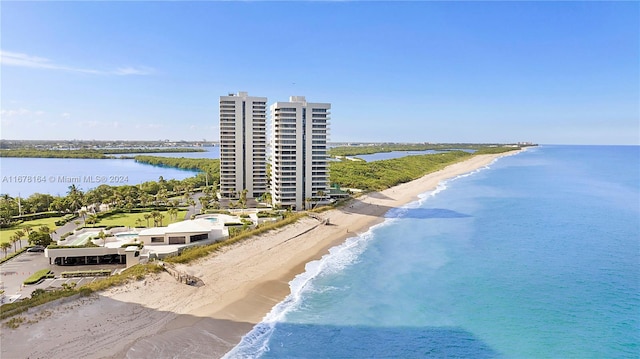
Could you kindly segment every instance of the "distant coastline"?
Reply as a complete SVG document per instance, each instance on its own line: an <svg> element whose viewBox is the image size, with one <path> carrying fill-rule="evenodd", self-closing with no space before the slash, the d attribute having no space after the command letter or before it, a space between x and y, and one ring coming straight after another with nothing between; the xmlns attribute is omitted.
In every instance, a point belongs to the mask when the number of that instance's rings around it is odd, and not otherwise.
<svg viewBox="0 0 640 359"><path fill-rule="evenodd" d="M104 159L127 158L129 157L124 157L110 156L117 154L138 154L169 153L179 153L206 152L206 150L201 148L169 148L145 148L91 149L38 149L34 148L16 149L0 149L0 157L29 158L65 158L88 159Z"/></svg>

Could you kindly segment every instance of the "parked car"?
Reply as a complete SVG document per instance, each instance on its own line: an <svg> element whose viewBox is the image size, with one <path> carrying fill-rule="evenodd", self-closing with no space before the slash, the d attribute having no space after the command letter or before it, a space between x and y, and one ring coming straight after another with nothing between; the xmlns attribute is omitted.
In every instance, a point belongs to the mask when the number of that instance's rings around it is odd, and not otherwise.
<svg viewBox="0 0 640 359"><path fill-rule="evenodd" d="M31 247L27 249L27 252L44 252L45 248L45 247L40 245L36 245L36 246Z"/></svg>

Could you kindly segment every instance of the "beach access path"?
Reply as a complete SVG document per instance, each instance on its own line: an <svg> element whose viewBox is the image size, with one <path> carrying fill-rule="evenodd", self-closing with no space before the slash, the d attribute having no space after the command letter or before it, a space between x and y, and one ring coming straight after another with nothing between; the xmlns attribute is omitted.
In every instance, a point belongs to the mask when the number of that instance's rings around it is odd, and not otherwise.
<svg viewBox="0 0 640 359"><path fill-rule="evenodd" d="M289 294L289 281L305 270L305 264L328 253L328 249L344 242L346 238L365 232L372 226L383 221L387 211L415 200L419 194L434 189L440 182L488 165L496 158L517 152L496 155L479 155L413 181L383 191L364 195L350 201L346 206L321 213L321 217L330 220L330 225L319 225L318 219L304 218L293 224L227 247L211 256L187 265L178 265L177 269L202 279L206 285L198 287L182 285L165 272L85 298L47 304L22 315L26 321L16 329L1 328L0 337L0 358L147 358L151 357L206 358L220 357L236 345L272 308Z"/></svg>

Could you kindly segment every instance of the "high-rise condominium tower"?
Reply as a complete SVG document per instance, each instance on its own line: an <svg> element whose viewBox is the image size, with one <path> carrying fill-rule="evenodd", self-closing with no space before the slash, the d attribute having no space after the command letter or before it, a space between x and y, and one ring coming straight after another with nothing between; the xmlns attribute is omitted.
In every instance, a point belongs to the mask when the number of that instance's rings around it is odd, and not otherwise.
<svg viewBox="0 0 640 359"><path fill-rule="evenodd" d="M329 189L328 155L327 151L328 129L331 105L327 103L313 103L307 102L304 96L291 96L289 102L276 102L270 106L271 132L271 193L273 204L300 210L324 201Z"/></svg>
<svg viewBox="0 0 640 359"><path fill-rule="evenodd" d="M266 97L250 97L246 91L226 96L220 96L220 191L222 197L233 198L239 198L241 193L246 190L246 198L256 198L267 192L266 149Z"/></svg>

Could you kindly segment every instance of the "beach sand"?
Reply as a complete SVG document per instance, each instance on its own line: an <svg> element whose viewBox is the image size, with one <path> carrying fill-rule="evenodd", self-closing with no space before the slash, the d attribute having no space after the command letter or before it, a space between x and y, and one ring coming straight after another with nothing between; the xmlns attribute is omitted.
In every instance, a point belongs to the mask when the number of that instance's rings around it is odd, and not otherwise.
<svg viewBox="0 0 640 359"><path fill-rule="evenodd" d="M328 253L328 249L344 242L346 238L365 232L372 226L383 221L387 211L415 200L419 194L435 188L439 182L483 167L504 154L476 156L413 181L379 192L367 194L353 200L344 207L321 213L321 217L330 219L330 225L322 225L317 219L305 218L293 224L230 246L209 257L187 265L177 265L178 269L204 280L205 286L195 287L179 283L165 272L85 298L47 304L21 315L27 321L16 329L2 327L0 335L0 359L27 358L219 358L236 345L272 308L289 294L289 282L298 274L304 272L305 264Z"/></svg>

